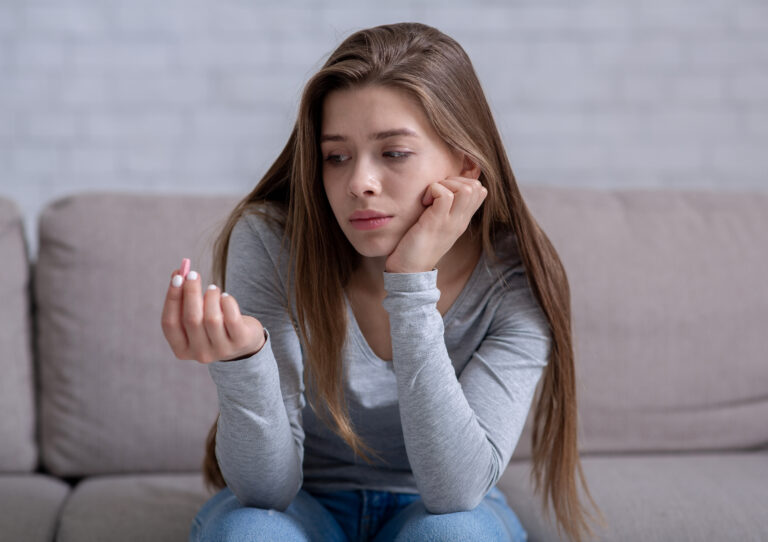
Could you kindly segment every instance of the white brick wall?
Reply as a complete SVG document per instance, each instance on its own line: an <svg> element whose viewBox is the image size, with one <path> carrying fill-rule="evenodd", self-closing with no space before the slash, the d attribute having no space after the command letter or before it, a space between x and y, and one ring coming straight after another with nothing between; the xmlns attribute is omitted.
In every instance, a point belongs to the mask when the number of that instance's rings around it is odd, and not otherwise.
<svg viewBox="0 0 768 542"><path fill-rule="evenodd" d="M17 201L24 211L32 254L36 249L35 215L52 199L79 190L138 190L246 193L273 160L289 134L302 86L342 38L361 27L413 19L434 25L459 40L473 60L499 125L519 182L595 186L768 188L768 3L762 0L547 1L457 1L323 2L308 0L280 3L250 0L0 0L0 193Z"/></svg>

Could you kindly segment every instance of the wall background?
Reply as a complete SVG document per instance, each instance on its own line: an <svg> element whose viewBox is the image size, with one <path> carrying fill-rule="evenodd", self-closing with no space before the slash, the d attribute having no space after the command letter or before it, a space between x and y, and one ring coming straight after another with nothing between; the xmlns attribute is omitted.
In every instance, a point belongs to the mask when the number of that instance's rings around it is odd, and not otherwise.
<svg viewBox="0 0 768 542"><path fill-rule="evenodd" d="M641 2L598 0L533 2L424 0L379 2L202 0L0 0L0 195L14 199L24 213L32 258L36 251L36 215L51 199L84 190L226 193L246 194L285 145L304 83L342 39L357 28L412 19L435 26L458 40L472 58L503 136L516 177L521 184L621 187L711 188L733 190L768 189L768 4L763 0L673 0Z"/></svg>

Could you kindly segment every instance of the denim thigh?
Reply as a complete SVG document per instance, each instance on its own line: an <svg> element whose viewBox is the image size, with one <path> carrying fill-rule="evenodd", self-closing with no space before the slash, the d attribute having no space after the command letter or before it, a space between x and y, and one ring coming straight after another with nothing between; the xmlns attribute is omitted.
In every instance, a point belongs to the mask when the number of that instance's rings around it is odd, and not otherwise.
<svg viewBox="0 0 768 542"><path fill-rule="evenodd" d="M313 496L333 515L348 537L349 542L403 542L407 541L422 542L442 542L475 540L487 542L523 542L527 540L527 533L518 518L508 505L502 492L495 486L474 510L445 514L433 514L427 511L419 495L370 490L347 490L322 493L314 492Z"/></svg>
<svg viewBox="0 0 768 542"><path fill-rule="evenodd" d="M482 540L488 542L526 542L527 533L499 489L494 487L474 510L445 514L433 514L427 511L418 495L365 490L343 491L314 494L301 490L285 512L242 506L229 488L224 488L205 503L194 519L189 538L190 542L232 541L341 542L372 539L376 542L446 542L472 540Z"/></svg>

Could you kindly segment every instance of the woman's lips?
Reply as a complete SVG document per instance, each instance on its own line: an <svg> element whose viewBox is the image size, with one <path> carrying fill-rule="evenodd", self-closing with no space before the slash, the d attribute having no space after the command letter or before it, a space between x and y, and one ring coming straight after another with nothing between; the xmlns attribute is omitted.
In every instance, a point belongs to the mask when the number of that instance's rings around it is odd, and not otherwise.
<svg viewBox="0 0 768 542"><path fill-rule="evenodd" d="M371 230L379 228L384 226L394 217L390 216L385 217L380 217L367 219L363 219L351 220L350 222L353 227L359 230Z"/></svg>

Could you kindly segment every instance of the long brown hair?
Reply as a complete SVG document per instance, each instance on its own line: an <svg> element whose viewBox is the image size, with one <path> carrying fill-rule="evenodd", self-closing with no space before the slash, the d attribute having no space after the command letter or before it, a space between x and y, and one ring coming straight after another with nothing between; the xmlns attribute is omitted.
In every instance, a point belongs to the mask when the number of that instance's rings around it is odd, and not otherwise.
<svg viewBox="0 0 768 542"><path fill-rule="evenodd" d="M536 400L532 441L532 477L547 514L550 497L559 524L573 541L581 541L584 531L593 536L585 517L595 518L579 502L576 474L594 508L605 522L588 490L577 449L577 415L569 281L556 250L529 211L521 195L492 115L470 60L458 43L431 26L417 23L399 23L357 31L342 42L304 88L295 126L284 149L253 191L241 200L229 217L214 246L214 280L223 286L230 233L244 213L264 214L260 208L266 203L279 211L280 222L290 246L290 268L295 272L295 298L299 333L305 345L305 382L311 384L310 404L354 451L364 458L373 452L358 436L351 425L343 394L341 351L347 330L343 290L359 261L359 256L342 232L333 215L322 185L319 139L323 101L330 91L365 85L381 85L406 91L418 100L432 126L445 142L468 155L483 170L479 179L489 193L469 226L480 232L485 253L496 259L494 244L501 237L515 235L531 289L547 317L552 335L552 348ZM204 473L206 483L218 489L225 486L215 455L216 422L207 437Z"/></svg>

